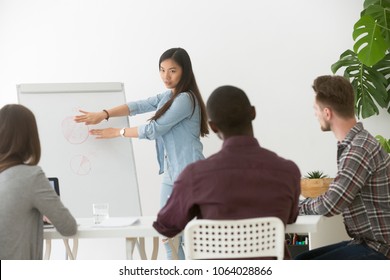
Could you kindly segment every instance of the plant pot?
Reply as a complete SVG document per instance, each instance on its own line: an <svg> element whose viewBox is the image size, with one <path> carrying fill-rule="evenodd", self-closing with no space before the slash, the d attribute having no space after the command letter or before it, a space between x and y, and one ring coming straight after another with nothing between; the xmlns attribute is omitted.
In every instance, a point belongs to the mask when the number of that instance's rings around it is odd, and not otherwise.
<svg viewBox="0 0 390 280"><path fill-rule="evenodd" d="M324 193L328 190L330 184L333 180L335 178L323 178L321 179L301 179L301 192L302 196L307 197L312 197L310 198L316 197Z"/></svg>

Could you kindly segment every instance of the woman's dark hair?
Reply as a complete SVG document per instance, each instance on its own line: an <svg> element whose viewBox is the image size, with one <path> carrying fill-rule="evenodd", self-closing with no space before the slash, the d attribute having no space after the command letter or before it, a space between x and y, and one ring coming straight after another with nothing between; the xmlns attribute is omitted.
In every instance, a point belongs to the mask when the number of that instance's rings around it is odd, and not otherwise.
<svg viewBox="0 0 390 280"><path fill-rule="evenodd" d="M0 109L0 172L1 172L13 166L21 164L33 165L37 165L40 159L41 153L40 143L36 121L33 113L29 109L22 105L16 104L9 104Z"/></svg>
<svg viewBox="0 0 390 280"><path fill-rule="evenodd" d="M182 76L171 97L156 113L150 120L156 120L162 116L170 107L175 99L180 93L185 92L189 93L193 101L193 113L196 105L195 99L200 106L201 118L201 122L200 133L202 137L209 133L206 108L196 82L192 67L192 63L188 54L184 49L180 48L171 48L162 54L159 60L159 70L162 62L168 59L172 59L176 63L182 68Z"/></svg>

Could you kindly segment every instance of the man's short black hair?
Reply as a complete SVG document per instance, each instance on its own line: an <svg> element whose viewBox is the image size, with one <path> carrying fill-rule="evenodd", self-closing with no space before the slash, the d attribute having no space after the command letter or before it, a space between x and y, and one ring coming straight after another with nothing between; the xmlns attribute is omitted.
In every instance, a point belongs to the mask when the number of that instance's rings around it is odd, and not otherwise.
<svg viewBox="0 0 390 280"><path fill-rule="evenodd" d="M248 98L244 91L236 87L227 85L225 86L221 86L214 90L208 99L207 104L207 108L209 119L217 125L222 130L226 132L230 131L249 126L253 118L252 111L252 107Z"/></svg>

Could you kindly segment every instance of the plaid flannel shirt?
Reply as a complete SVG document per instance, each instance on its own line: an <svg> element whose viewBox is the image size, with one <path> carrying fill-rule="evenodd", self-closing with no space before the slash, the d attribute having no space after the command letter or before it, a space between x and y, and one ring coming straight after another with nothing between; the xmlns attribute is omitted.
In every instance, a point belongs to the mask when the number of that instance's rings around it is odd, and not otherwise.
<svg viewBox="0 0 390 280"><path fill-rule="evenodd" d="M338 172L328 191L322 195L316 198L308 198L300 203L300 214L312 214L330 216L342 214L347 231L355 243L365 243L370 247L390 258L390 157L382 148L375 138L364 129L362 123L357 123L350 131L346 137L342 142L338 142L338 152L337 156Z"/></svg>

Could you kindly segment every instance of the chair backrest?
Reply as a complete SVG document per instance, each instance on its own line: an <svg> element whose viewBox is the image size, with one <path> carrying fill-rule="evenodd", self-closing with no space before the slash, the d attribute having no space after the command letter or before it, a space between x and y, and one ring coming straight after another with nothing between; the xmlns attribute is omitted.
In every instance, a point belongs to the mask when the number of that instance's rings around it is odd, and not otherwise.
<svg viewBox="0 0 390 280"><path fill-rule="evenodd" d="M193 220L186 225L184 232L186 259L235 259L265 257L275 257L278 259L284 259L285 227L282 221L276 217L262 217L256 218L232 220L220 220L198 219Z"/></svg>

